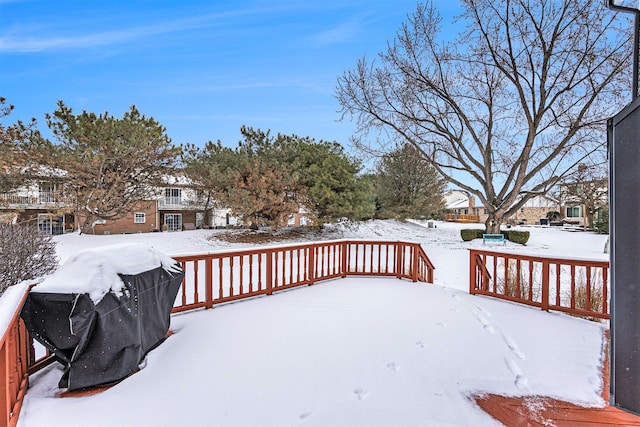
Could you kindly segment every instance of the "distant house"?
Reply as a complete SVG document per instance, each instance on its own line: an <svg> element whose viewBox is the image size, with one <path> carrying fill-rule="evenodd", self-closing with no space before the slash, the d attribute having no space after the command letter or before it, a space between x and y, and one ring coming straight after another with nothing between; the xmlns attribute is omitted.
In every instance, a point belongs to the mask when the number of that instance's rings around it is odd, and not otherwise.
<svg viewBox="0 0 640 427"><path fill-rule="evenodd" d="M446 208L443 220L453 222L478 223L484 223L488 218L488 211L485 207L475 205L475 198L465 191L459 190L449 190L444 196ZM540 195L530 199L510 217L506 219L505 223L513 225L522 224L536 225L546 221L548 212L554 212L560 210L560 205L559 201L550 196Z"/></svg>
<svg viewBox="0 0 640 427"><path fill-rule="evenodd" d="M448 191L444 195L445 206L444 217L445 221L453 222L476 223L480 222L477 210L475 206L475 198L465 191L456 189Z"/></svg>
<svg viewBox="0 0 640 427"><path fill-rule="evenodd" d="M41 232L48 235L57 235L74 228L75 220L73 213L74 199L67 194L64 184L66 173L62 171L43 168L28 183L10 192L0 194L0 223L27 223L37 225Z"/></svg>
<svg viewBox="0 0 640 427"><path fill-rule="evenodd" d="M547 222L549 212L558 212L560 208L560 202L556 199L550 196L544 195L537 195L525 202L523 206L518 209L513 215L506 219L506 223L512 225L538 225ZM481 222L485 222L488 217L488 211L484 208L478 208L478 214Z"/></svg>
<svg viewBox="0 0 640 427"><path fill-rule="evenodd" d="M564 183L560 185L560 195L561 213L563 217L563 222L581 226L593 226L594 220L599 220L603 210L608 207L608 181L605 179L596 179L577 182Z"/></svg>
<svg viewBox="0 0 640 427"><path fill-rule="evenodd" d="M26 184L9 193L0 194L0 221L8 223L36 224L42 233L53 235L61 234L67 231L77 230L84 219L82 214L75 218L74 211L74 199L66 192L64 172L53 173L44 171L41 176L31 180ZM91 224L91 233L98 234L136 233L165 230L176 231L201 226L203 215L201 202L198 198L196 191L192 189L185 178L166 177L166 187L158 188L157 197L138 202L133 210L121 218L114 220L98 219Z"/></svg>

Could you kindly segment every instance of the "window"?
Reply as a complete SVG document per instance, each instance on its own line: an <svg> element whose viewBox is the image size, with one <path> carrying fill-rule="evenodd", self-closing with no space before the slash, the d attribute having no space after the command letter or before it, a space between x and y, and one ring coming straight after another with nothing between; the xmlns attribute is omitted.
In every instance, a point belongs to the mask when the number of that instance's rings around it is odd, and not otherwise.
<svg viewBox="0 0 640 427"><path fill-rule="evenodd" d="M165 224L167 227L167 231L181 231L182 229L182 214L165 214L164 217Z"/></svg>
<svg viewBox="0 0 640 427"><path fill-rule="evenodd" d="M489 214L488 208L487 210L485 207L484 212L484 214L487 215Z"/></svg>
<svg viewBox="0 0 640 427"><path fill-rule="evenodd" d="M51 203L55 202L55 193L57 189L55 183L47 182L39 182L39 192L38 199L39 203Z"/></svg>
<svg viewBox="0 0 640 427"><path fill-rule="evenodd" d="M567 207L566 210L566 217L573 218L579 218L582 216L580 211L580 207L578 206L574 206L576 207Z"/></svg>
<svg viewBox="0 0 640 427"><path fill-rule="evenodd" d="M134 223L138 223L137 224L146 222L146 214L143 212L138 212L134 213Z"/></svg>
<svg viewBox="0 0 640 427"><path fill-rule="evenodd" d="M58 235L63 234L64 230L64 218L61 216L52 215L48 214L38 214L38 228L41 233L47 235Z"/></svg>
<svg viewBox="0 0 640 427"><path fill-rule="evenodd" d="M180 205L181 203L181 189L179 188L166 188L165 191L165 203L168 205Z"/></svg>

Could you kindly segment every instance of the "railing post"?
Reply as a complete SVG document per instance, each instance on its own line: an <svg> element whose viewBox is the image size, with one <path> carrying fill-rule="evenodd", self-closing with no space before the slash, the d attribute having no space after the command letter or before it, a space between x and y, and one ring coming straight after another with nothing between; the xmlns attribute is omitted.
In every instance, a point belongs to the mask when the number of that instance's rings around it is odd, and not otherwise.
<svg viewBox="0 0 640 427"><path fill-rule="evenodd" d="M315 269L316 261L316 250L317 246L312 244L309 248L308 267L307 266L308 271L309 283L311 285L315 283L316 273Z"/></svg>
<svg viewBox="0 0 640 427"><path fill-rule="evenodd" d="M402 276L402 268L403 262L404 248L401 244L400 242L396 242L395 247L396 253L395 266L395 270L396 276L399 280Z"/></svg>
<svg viewBox="0 0 640 427"><path fill-rule="evenodd" d="M348 274L348 250L349 246L348 242L344 241L341 244L341 266L342 278L346 278Z"/></svg>
<svg viewBox="0 0 640 427"><path fill-rule="evenodd" d="M266 284L267 295L273 295L273 251L267 249L266 254L266 267L265 265L266 273Z"/></svg>
<svg viewBox="0 0 640 427"><path fill-rule="evenodd" d="M213 307L213 289L212 291L213 285L213 266L212 268L213 258L211 257L207 257L205 263L205 308L209 309Z"/></svg>
<svg viewBox="0 0 640 427"><path fill-rule="evenodd" d="M476 262L476 258L475 254L473 250L469 250L470 261L469 262L470 267L469 274L469 294L474 295L477 287L476 280L477 276L476 273L477 267Z"/></svg>
<svg viewBox="0 0 640 427"><path fill-rule="evenodd" d="M419 266L418 259L418 243L414 243L411 247L411 279L415 282L419 281L418 280L418 270Z"/></svg>
<svg viewBox="0 0 640 427"><path fill-rule="evenodd" d="M550 272L550 265L548 260L543 260L542 265L542 284L541 309L545 311L549 311L549 294Z"/></svg>

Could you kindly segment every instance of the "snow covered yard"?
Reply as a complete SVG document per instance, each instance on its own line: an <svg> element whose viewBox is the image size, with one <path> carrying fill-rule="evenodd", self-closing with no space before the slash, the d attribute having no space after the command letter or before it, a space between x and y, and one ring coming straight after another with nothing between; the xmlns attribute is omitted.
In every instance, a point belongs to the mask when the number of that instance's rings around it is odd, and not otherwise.
<svg viewBox="0 0 640 427"><path fill-rule="evenodd" d="M343 237L420 241L436 267L434 286L393 279L352 278L336 280L256 299L174 316L171 324L176 333L148 356L145 369L101 394L76 398L58 398L57 382L62 370L55 365L33 376L18 425L22 427L49 426L164 426L187 425L241 426L377 426L499 425L477 407L469 396L483 392L511 395L544 395L587 405L600 405L603 330L606 325L487 298L468 295L468 248L482 247L482 241L463 242L459 235L460 225L440 223L433 229L390 221L374 221L343 232ZM241 247L206 239L212 232L197 231L168 234L109 236L58 236L58 250L62 261L83 247L139 240L169 255ZM606 236L544 228L528 228L533 234L527 247L510 243L498 250L575 258L608 259L603 252Z"/></svg>

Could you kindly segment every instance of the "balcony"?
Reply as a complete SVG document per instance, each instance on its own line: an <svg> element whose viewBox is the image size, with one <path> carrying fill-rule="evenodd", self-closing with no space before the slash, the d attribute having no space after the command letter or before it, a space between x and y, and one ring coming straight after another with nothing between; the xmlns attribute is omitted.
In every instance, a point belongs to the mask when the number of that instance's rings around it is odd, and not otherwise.
<svg viewBox="0 0 640 427"><path fill-rule="evenodd" d="M42 192L36 196L32 195L23 195L7 193L0 194L0 207L3 207L13 209L19 208L28 209L45 209L57 207L73 206L73 199L56 193Z"/></svg>
<svg viewBox="0 0 640 427"><path fill-rule="evenodd" d="M163 197L158 200L158 206L159 210L194 210L203 209L204 205L204 201L190 199L186 199L179 197Z"/></svg>

